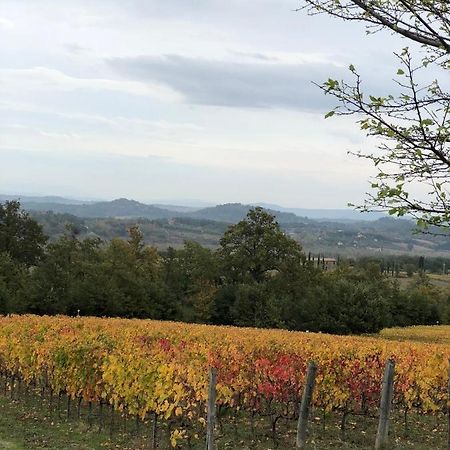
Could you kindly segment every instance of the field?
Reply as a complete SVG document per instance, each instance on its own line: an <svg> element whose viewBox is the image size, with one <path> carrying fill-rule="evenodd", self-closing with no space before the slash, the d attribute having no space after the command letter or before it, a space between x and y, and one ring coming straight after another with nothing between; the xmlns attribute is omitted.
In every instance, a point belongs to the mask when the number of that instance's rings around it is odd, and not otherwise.
<svg viewBox="0 0 450 450"><path fill-rule="evenodd" d="M433 284L438 287L444 288L448 288L450 285L450 275L448 274L427 274L432 284Z"/></svg>
<svg viewBox="0 0 450 450"><path fill-rule="evenodd" d="M53 412L49 407L49 397L36 396L24 397L13 401L0 395L0 448L15 450L60 450L64 449L81 450L120 449L125 450L150 449L152 428L150 423L141 423L138 427L134 418L125 418L120 414L116 414L112 426L109 413L105 414L103 427L100 426L99 407L94 409L89 423L87 406L81 406L81 419L78 419L76 409L68 419L66 409L62 407L60 413L55 406ZM343 433L340 428L340 417L332 414L324 419L321 414L313 416L309 426L309 437L308 448L315 450L373 450L373 437L376 431L377 422L375 418L359 416L350 417ZM295 424L290 421L280 421L277 441L273 440L270 431L270 419L263 418L255 421L253 432L249 422L242 420L237 427L223 420L222 428L216 432L218 449L248 449L267 450L276 448L283 449L293 448L292 443L295 439ZM405 431L403 415L395 414L390 426L395 449L433 450L446 449L445 440L446 423L442 420L437 424L435 417L421 416L411 416L409 423L409 430ZM158 431L158 449L170 449L171 445L168 439L166 424L162 424ZM205 449L203 437L191 443L191 448L196 450ZM65 397L60 403L65 403Z"/></svg>
<svg viewBox="0 0 450 450"><path fill-rule="evenodd" d="M385 329L380 332L380 336L384 339L389 339L403 341L412 341L433 343L450 345L450 325L442 326L418 326L399 328L401 327Z"/></svg>
<svg viewBox="0 0 450 450"><path fill-rule="evenodd" d="M446 425L449 343L445 337L447 329L439 327L427 328L423 333L438 343L404 341L359 337L345 337L274 330L262 330L137 320L57 317L13 316L0 318L0 366L3 396L17 399L21 408L28 402L31 411L39 418L39 406L43 407L42 417L81 416L92 426L104 429L108 426L118 439L126 429L142 429L127 439L137 448L150 444L158 447L202 448L204 440L209 367L216 367L218 372L217 399L218 413L217 440L220 448L289 448L294 443L296 419L308 362L315 359L319 367L310 428L310 448L372 448L384 366L388 358L395 359L396 367L392 440L397 448L446 448ZM422 336L422 330L418 328L401 330L385 330L382 334L390 339L408 339ZM109 440L94 448L113 447L128 448ZM0 439L8 441L0 425Z"/></svg>

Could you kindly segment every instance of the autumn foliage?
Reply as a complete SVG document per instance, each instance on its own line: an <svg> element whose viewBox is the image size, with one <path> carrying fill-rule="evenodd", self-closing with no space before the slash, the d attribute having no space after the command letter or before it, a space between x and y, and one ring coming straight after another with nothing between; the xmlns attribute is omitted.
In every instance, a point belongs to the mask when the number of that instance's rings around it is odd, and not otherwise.
<svg viewBox="0 0 450 450"><path fill-rule="evenodd" d="M209 367L214 366L218 369L217 403L223 408L296 419L308 361L315 360L319 367L314 398L314 407L346 413L374 413L379 402L382 376L386 359L394 358L396 362L395 395L394 404L397 408L435 414L446 411L449 345L401 342L378 339L244 328L224 327L141 320L28 316L0 317L0 370L4 376L20 379L26 383L44 386L55 394L63 392L74 398L81 398L88 402L108 402L116 409L145 419L151 413L161 418L204 423Z"/></svg>

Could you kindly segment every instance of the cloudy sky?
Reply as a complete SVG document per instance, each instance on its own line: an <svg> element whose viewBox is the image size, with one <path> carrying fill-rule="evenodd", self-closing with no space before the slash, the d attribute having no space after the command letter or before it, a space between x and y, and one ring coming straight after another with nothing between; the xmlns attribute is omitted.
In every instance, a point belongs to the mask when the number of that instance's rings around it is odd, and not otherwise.
<svg viewBox="0 0 450 450"><path fill-rule="evenodd" d="M354 125L354 118L322 118L335 104L311 83L347 76L347 67L352 62L360 71L372 93L385 93L397 65L391 52L405 44L384 33L366 37L363 26L293 11L300 5L297 0L0 0L0 193L45 194L107 199L126 197L144 201L194 199L210 202L270 202L288 206L327 208L345 207L346 203L361 201L373 171L368 163L347 155L347 151L368 150L372 145Z"/></svg>

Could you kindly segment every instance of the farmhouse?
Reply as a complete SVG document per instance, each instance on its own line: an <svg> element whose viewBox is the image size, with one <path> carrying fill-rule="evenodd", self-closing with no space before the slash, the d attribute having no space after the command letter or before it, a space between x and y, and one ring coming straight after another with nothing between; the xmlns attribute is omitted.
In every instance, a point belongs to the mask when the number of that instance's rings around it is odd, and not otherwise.
<svg viewBox="0 0 450 450"><path fill-rule="evenodd" d="M322 266L324 271L330 271L335 270L335 269L337 266L337 259L335 258L323 258L322 261Z"/></svg>
<svg viewBox="0 0 450 450"><path fill-rule="evenodd" d="M307 259L312 262L314 266L321 268L325 271L331 271L335 270L338 264L338 260L335 258L318 256L316 259L313 255L312 259L310 254Z"/></svg>

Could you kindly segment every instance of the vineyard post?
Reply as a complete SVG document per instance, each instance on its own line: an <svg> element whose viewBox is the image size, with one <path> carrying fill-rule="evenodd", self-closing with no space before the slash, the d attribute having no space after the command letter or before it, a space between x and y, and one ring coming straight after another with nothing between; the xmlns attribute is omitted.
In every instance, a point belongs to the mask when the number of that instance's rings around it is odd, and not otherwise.
<svg viewBox="0 0 450 450"><path fill-rule="evenodd" d="M61 419L61 398L62 394L60 390L58 393L58 401L57 406L58 418Z"/></svg>
<svg viewBox="0 0 450 450"><path fill-rule="evenodd" d="M7 374L5 371L2 375L2 376L4 379L4 383L3 392L6 397L7 393Z"/></svg>
<svg viewBox="0 0 450 450"><path fill-rule="evenodd" d="M394 378L395 362L392 358L386 362L383 380L379 413L379 421L377 435L376 434L375 450L382 450L388 448L389 419L393 394L393 384Z"/></svg>
<svg viewBox="0 0 450 450"><path fill-rule="evenodd" d="M101 431L103 428L103 401L101 398L99 406L99 430Z"/></svg>
<svg viewBox="0 0 450 450"><path fill-rule="evenodd" d="M11 380L11 387L10 398L13 399L14 390L15 382L15 377L13 373Z"/></svg>
<svg viewBox="0 0 450 450"><path fill-rule="evenodd" d="M297 427L296 446L297 449L305 449L308 417L314 389L315 383L315 379L317 371L317 365L314 361L310 361L308 366L305 386L301 402L298 423Z"/></svg>
<svg viewBox="0 0 450 450"><path fill-rule="evenodd" d="M114 406L111 402L110 409L110 430L109 436L110 434L110 439L112 438L114 431Z"/></svg>
<svg viewBox="0 0 450 450"><path fill-rule="evenodd" d="M136 436L139 436L140 424L140 420L138 415L136 415L135 418L135 430Z"/></svg>
<svg viewBox="0 0 450 450"><path fill-rule="evenodd" d="M54 396L53 390L54 389L50 388L50 392L49 407L50 418L52 418L53 414L53 394Z"/></svg>
<svg viewBox="0 0 450 450"><path fill-rule="evenodd" d="M208 394L207 417L207 429L206 446L206 450L215 450L214 441L214 433L216 413L216 389L217 369L211 366L209 373L209 387Z"/></svg>
<svg viewBox="0 0 450 450"><path fill-rule="evenodd" d="M150 448L151 450L155 450L157 447L157 432L158 420L158 416L156 412L154 412L153 415L152 425L151 434L150 439L151 437Z"/></svg>
<svg viewBox="0 0 450 450"><path fill-rule="evenodd" d="M88 414L87 418L89 429L90 430L92 426L92 401L89 401L88 406Z"/></svg>

